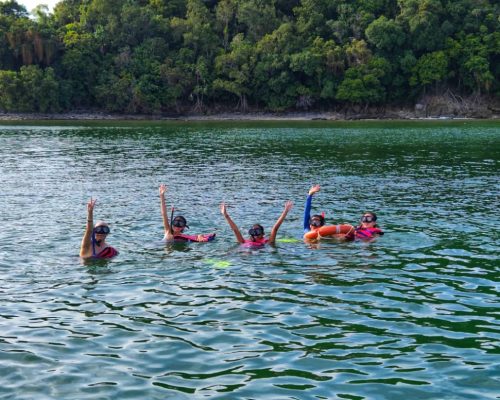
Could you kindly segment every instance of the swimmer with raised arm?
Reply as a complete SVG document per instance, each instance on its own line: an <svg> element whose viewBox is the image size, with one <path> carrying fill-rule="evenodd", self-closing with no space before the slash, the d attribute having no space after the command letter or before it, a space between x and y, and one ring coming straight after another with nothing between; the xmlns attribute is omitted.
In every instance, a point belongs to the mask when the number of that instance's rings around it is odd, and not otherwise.
<svg viewBox="0 0 500 400"><path fill-rule="evenodd" d="M309 190L305 205L303 226L304 228L304 240L309 241L317 241L323 238L350 240L354 239L355 231L355 227L349 224L331 225L325 225L325 218L323 214L317 214L310 216L312 204L313 195L320 191L321 189L320 185L313 185Z"/></svg>
<svg viewBox="0 0 500 400"><path fill-rule="evenodd" d="M103 221L97 221L95 225L93 223L93 212L97 200L91 198L87 205L87 218L86 229L82 240L80 252L80 257L87 259L91 258L102 259L106 259L111 258L117 255L118 251L114 248L106 243L107 236L110 232L110 229L107 223Z"/></svg>
<svg viewBox="0 0 500 400"><path fill-rule="evenodd" d="M290 201L285 202L284 210L272 228L269 238L265 238L264 229L260 224L254 224L248 231L250 237L249 239L245 239L236 225L230 217L227 211L227 206L224 202L219 206L222 214L233 231L238 242L247 247L260 247L266 244L274 245L276 240L277 233L288 213L292 208L294 204Z"/></svg>
<svg viewBox="0 0 500 400"><path fill-rule="evenodd" d="M202 235L188 235L184 233L185 228L189 229L186 218L181 215L173 216L173 206L172 208L171 221L169 221L165 197L165 194L167 190L167 185L161 184L159 188L160 204L164 230L164 241L187 242L205 242L212 241L216 235L215 233Z"/></svg>

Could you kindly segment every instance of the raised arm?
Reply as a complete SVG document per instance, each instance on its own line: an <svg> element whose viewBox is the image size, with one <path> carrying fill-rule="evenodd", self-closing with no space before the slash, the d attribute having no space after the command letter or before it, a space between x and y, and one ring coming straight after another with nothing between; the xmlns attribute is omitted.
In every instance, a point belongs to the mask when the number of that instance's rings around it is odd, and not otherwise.
<svg viewBox="0 0 500 400"><path fill-rule="evenodd" d="M304 232L308 232L310 229L309 221L310 219L310 215L312 203L312 197L315 193L319 192L321 188L320 185L313 185L309 190L305 205L304 216L303 224Z"/></svg>
<svg viewBox="0 0 500 400"><path fill-rule="evenodd" d="M94 226L93 221L93 211L96 203L96 199L92 200L92 196L87 204L87 219L85 232L81 243L80 256L83 257L88 257L92 256L92 235Z"/></svg>
<svg viewBox="0 0 500 400"><path fill-rule="evenodd" d="M222 214L235 234L236 238L239 243L243 244L245 241L241 233L236 225L232 220L228 214L227 211L227 207L225 203L221 203L220 208Z"/></svg>
<svg viewBox="0 0 500 400"><path fill-rule="evenodd" d="M173 236L169 222L168 217L167 209L166 205L165 194L167 190L167 186L165 184L161 184L159 188L160 204L161 208L162 220L163 220L164 232L167 240L172 240Z"/></svg>
<svg viewBox="0 0 500 400"><path fill-rule="evenodd" d="M288 213L292 208L293 207L293 203L291 201L287 201L285 204L284 210L276 222L271 230L271 233L269 238L269 242L270 244L274 244L276 239L277 233L282 223L286 217Z"/></svg>

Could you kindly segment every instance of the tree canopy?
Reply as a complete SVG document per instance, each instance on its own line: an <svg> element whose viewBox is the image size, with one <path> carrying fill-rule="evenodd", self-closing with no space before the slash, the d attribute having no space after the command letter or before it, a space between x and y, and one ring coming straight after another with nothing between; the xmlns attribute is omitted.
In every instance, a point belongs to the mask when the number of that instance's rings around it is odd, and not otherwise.
<svg viewBox="0 0 500 400"><path fill-rule="evenodd" d="M357 106L409 104L424 94L450 89L464 95L478 94L500 95L500 2L491 0L128 0L61 0L51 13L41 5L30 13L14 0L0 1L0 111L58 112L84 108L121 113L175 113L220 108L244 111L251 109L275 111L297 109L327 109Z"/></svg>

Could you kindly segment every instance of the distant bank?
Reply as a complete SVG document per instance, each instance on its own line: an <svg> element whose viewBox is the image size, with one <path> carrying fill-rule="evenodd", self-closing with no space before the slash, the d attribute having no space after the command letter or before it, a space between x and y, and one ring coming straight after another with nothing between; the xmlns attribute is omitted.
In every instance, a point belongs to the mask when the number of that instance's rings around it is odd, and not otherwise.
<svg viewBox="0 0 500 400"><path fill-rule="evenodd" d="M465 100L457 99L452 100L448 97L435 96L426 98L423 102L407 108L400 108L383 106L379 107L357 107L347 108L340 111L316 111L312 110L304 111L271 112L261 111L238 112L217 107L212 109L207 108L203 113L186 112L177 114L169 113L143 114L127 114L109 113L98 110L76 110L72 112L56 113L0 113L0 121L58 120L186 120L201 121L205 120L216 121L232 120L236 121L283 120L311 121L316 120L344 121L353 120L400 120L443 119L500 119L500 99L490 97L487 101L483 98L479 98L475 101L470 99Z"/></svg>
<svg viewBox="0 0 500 400"><path fill-rule="evenodd" d="M69 112L67 113L48 114L28 113L0 113L0 121L38 121L42 120L51 121L69 121L73 120L94 121L110 121L114 120L145 121L237 121L341 121L368 120L442 120L465 119L500 119L500 113L493 114L486 116L436 115L421 115L414 113L405 112L382 115L374 115L361 113L357 114L347 114L331 112L297 112L275 113L227 113L201 114L167 115L158 114L154 115L130 114L112 114L96 112Z"/></svg>

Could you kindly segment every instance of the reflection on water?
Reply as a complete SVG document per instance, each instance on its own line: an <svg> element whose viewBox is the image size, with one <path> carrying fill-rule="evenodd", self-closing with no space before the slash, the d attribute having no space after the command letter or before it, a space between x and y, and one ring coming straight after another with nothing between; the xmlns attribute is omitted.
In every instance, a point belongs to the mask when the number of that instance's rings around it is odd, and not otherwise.
<svg viewBox="0 0 500 400"><path fill-rule="evenodd" d="M496 232L498 200L499 126L493 123L401 124L168 124L130 124L122 126L9 126L0 128L1 181L0 282L0 396L21 399L44 398L134 398L301 399L448 398L481 399L498 397L498 236ZM314 211L325 211L328 222L357 224L363 210L376 211L386 235L372 242L321 242L317 247L302 243L302 207L309 186L321 182L323 189L314 199ZM77 255L85 220L85 204L90 196L97 197L96 218L111 222L110 243L121 251L116 260L81 263ZM221 200L231 205L229 212L243 232L258 222L269 232L288 198L296 203L280 230L276 247L241 250L218 210ZM187 218L191 235L216 230L217 238L213 243L164 244L157 185L168 184L167 202Z"/></svg>

